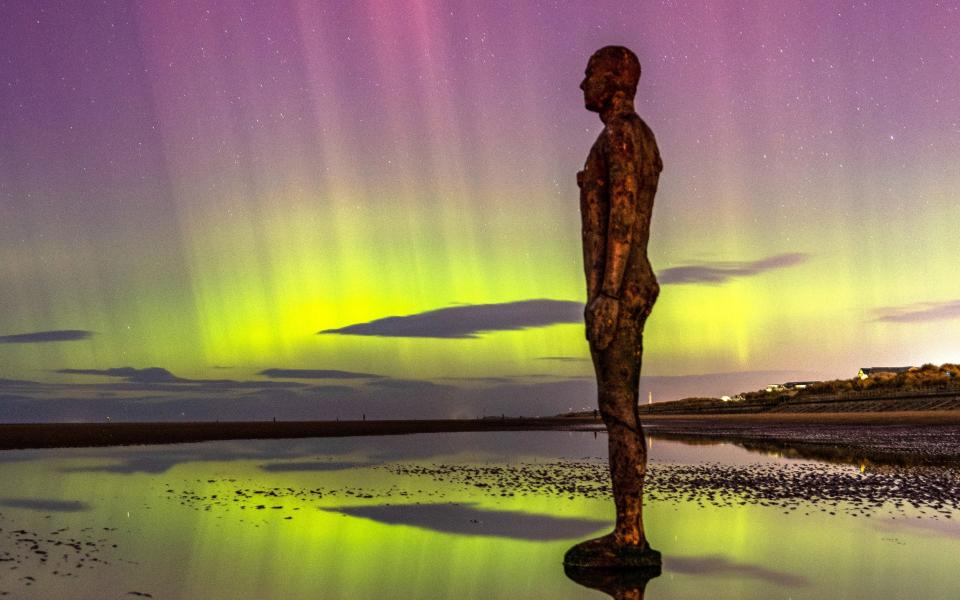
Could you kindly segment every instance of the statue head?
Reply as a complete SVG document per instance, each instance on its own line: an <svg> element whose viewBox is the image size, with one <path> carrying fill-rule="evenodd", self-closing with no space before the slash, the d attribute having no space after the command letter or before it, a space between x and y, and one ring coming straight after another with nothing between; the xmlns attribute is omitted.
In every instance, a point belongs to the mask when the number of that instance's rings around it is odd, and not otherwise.
<svg viewBox="0 0 960 600"><path fill-rule="evenodd" d="M590 57L585 73L585 77L580 86L584 93L585 106L589 111L600 112L611 105L618 94L627 101L634 98L641 71L640 63L636 55L626 47L618 46L607 46L598 50Z"/></svg>

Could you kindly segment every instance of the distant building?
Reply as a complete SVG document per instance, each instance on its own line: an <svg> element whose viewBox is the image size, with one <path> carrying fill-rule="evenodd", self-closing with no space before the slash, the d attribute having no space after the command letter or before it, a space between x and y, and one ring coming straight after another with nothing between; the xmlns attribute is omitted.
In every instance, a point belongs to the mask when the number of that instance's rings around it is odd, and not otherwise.
<svg viewBox="0 0 960 600"><path fill-rule="evenodd" d="M798 381L794 382L787 382L781 385L783 388L788 390L793 389L799 390L804 389L809 386L820 382L818 381Z"/></svg>
<svg viewBox="0 0 960 600"><path fill-rule="evenodd" d="M912 367L872 367L868 368L860 368L857 376L861 381L879 373L888 373L897 374L909 371Z"/></svg>
<svg viewBox="0 0 960 600"><path fill-rule="evenodd" d="M765 388L768 393L804 389L809 386L820 382L816 381L796 381L792 382L787 382L780 384L770 384Z"/></svg>

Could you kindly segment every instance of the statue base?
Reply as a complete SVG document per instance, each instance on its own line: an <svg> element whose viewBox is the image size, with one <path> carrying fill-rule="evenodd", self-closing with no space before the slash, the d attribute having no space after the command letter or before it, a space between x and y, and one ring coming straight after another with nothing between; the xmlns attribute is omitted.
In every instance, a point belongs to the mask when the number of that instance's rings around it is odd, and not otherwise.
<svg viewBox="0 0 960 600"><path fill-rule="evenodd" d="M599 569L641 569L655 571L658 575L662 565L661 553L653 549L646 543L642 546L615 544L613 534L579 543L567 551L564 557L564 565L569 567Z"/></svg>

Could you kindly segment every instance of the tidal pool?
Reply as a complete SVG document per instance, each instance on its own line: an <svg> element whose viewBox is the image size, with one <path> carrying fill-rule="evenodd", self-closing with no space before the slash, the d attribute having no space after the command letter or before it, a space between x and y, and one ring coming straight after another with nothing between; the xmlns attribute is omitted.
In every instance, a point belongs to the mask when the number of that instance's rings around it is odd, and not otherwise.
<svg viewBox="0 0 960 600"><path fill-rule="evenodd" d="M306 598L604 598L607 594L578 584L566 576L560 560L572 543L610 530L613 514L605 472L606 436L601 432L533 432L429 434L372 438L216 442L171 446L0 452L0 595L12 598L163 598L167 599ZM950 467L914 468L832 464L754 453L732 445L695 445L653 439L644 522L652 545L664 554L663 572L646 584L645 599L960 598L956 556L960 541L960 475Z"/></svg>

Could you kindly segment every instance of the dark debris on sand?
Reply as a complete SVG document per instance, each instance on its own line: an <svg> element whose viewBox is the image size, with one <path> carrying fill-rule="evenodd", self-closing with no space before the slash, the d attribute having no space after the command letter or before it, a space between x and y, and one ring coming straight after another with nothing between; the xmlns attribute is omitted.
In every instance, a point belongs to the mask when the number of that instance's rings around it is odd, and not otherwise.
<svg viewBox="0 0 960 600"><path fill-rule="evenodd" d="M937 467L872 467L869 471L847 466L810 463L780 464L680 464L651 462L646 477L645 495L648 502L693 503L700 506L729 507L756 505L792 511L869 516L876 514L917 516L935 519L954 519L960 509L960 469ZM609 471L606 462L597 458L575 461L505 464L430 464L401 463L376 466L411 482L423 477L445 484L446 490L421 490L413 483L395 483L388 488L377 489L322 487L258 487L251 483L239 484L236 480L206 481L217 484L215 493L200 493L190 489L167 489L167 497L197 510L230 509L270 512L275 510L288 519L302 506L334 499L355 501L359 499L418 501L426 498L441 499L453 491L472 490L485 495L504 498L534 495L568 499L587 498L610 499Z"/></svg>
<svg viewBox="0 0 960 600"><path fill-rule="evenodd" d="M236 510L248 512L264 512L279 511L285 520L293 520L295 516L291 512L300 510L303 503L328 498L347 500L366 499L431 495L436 493L413 493L395 486L385 489L372 489L357 487L342 487L314 486L309 488L275 487L258 486L251 482L239 482L235 479L210 480L196 480L197 485L176 489L167 484L164 495L169 499L177 501L181 505L200 511L227 510ZM200 487L217 490L212 493L200 492L196 490Z"/></svg>
<svg viewBox="0 0 960 600"><path fill-rule="evenodd" d="M651 463L646 476L645 495L648 501L692 502L701 506L730 507L749 505L776 507L791 511L799 509L867 516L877 513L903 514L911 508L928 517L951 519L960 508L960 470L949 468L904 468L888 467L862 472L853 468L819 464L764 464L734 465L705 463L693 465ZM610 498L610 487L607 463L600 460L587 460L509 465L389 465L385 467L395 474L407 476L421 476L475 488L484 493L497 496L530 495L548 495L570 498Z"/></svg>
<svg viewBox="0 0 960 600"><path fill-rule="evenodd" d="M9 588L14 586L29 587L37 582L37 577L50 576L61 578L74 578L97 567L111 564L106 555L115 553L117 545L110 541L109 535L113 528L102 528L86 527L78 531L73 531L68 527L48 531L18 528L0 515L0 587L0 595L10 595Z"/></svg>

